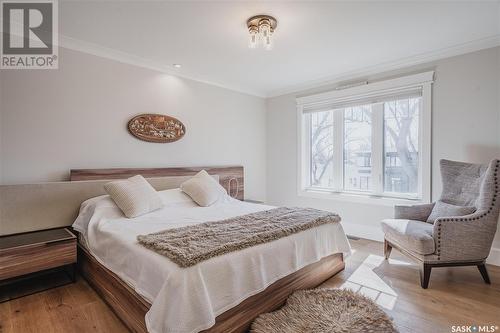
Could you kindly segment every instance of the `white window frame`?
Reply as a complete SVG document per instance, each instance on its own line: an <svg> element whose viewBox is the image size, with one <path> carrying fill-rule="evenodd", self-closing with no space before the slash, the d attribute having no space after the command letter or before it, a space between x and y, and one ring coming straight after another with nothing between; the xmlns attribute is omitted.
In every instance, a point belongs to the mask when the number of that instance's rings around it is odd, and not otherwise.
<svg viewBox="0 0 500 333"><path fill-rule="evenodd" d="M298 161L297 172L298 195L308 197L375 204L389 205L402 204L429 203L431 199L431 132L432 104L432 84L434 80L434 71L406 76L318 94L297 98ZM374 182L377 186L369 193L343 191L343 150L334 149L334 163L333 168L335 184L333 189L323 189L315 187L308 187L310 172L310 128L309 117L303 117L304 109L329 105L356 98L362 98L376 96L393 90L408 89L411 88L422 88L421 107L419 114L419 173L418 186L421 197L412 199L395 193L388 196L383 192L382 182ZM378 163L372 162L372 177L384 177L383 162L383 144L380 140L381 136L375 134L377 128L383 131L384 121L382 112L373 112L378 115L373 118L372 129L372 158L379 159ZM334 112L334 142L343 142L343 112Z"/></svg>

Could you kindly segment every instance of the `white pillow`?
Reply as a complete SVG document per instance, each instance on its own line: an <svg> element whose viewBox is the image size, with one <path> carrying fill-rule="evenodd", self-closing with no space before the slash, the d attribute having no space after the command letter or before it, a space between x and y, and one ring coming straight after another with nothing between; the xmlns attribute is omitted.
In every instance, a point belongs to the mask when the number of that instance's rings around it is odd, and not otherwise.
<svg viewBox="0 0 500 333"><path fill-rule="evenodd" d="M202 170L190 179L182 183L180 187L182 191L191 197L198 205L206 207L211 205L215 203L220 199L224 198L227 194L226 190L211 176L204 170Z"/></svg>
<svg viewBox="0 0 500 333"><path fill-rule="evenodd" d="M114 201L116 204L128 218L136 217L153 211L163 207L162 201L157 191L140 175L137 175L125 180L121 180L113 181L104 185L106 191Z"/></svg>
<svg viewBox="0 0 500 333"><path fill-rule="evenodd" d="M176 189L172 189L157 191L160 196L165 207L175 207L180 205L184 206L189 205L196 207L197 205L190 197L179 188L174 188Z"/></svg>
<svg viewBox="0 0 500 333"><path fill-rule="evenodd" d="M116 207L116 204L111 200L109 195L101 195L101 196L90 198L86 200L81 204L78 216L72 225L73 229L77 231L87 237L88 226L91 220L98 205L103 205L104 202L109 204L112 207Z"/></svg>

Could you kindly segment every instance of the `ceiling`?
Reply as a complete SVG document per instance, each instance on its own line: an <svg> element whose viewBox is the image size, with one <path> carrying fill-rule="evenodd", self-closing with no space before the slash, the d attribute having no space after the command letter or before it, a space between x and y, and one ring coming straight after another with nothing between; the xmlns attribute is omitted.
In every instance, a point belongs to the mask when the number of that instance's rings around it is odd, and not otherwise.
<svg viewBox="0 0 500 333"><path fill-rule="evenodd" d="M203 2L141 1L59 1L59 25L61 45L178 75L259 96L273 96L301 89L316 84L347 78L373 70L398 66L467 52L500 44L500 1L436 1L432 2L414 1L383 2L379 1L324 2L302 1ZM250 50L247 46L246 18L261 13L274 15L279 21L275 34L274 47L270 52L260 48ZM182 64L182 68L173 68L174 63Z"/></svg>

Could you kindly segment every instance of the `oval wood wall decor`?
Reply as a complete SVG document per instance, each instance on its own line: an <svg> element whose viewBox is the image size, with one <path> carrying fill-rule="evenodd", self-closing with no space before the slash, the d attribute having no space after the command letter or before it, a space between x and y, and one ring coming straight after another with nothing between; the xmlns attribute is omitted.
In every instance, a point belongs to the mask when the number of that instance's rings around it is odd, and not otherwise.
<svg viewBox="0 0 500 333"><path fill-rule="evenodd" d="M158 114L142 114L132 118L128 123L128 128L130 133L139 139L150 142L167 143L176 141L182 138L186 131L184 124L176 118L170 116Z"/></svg>

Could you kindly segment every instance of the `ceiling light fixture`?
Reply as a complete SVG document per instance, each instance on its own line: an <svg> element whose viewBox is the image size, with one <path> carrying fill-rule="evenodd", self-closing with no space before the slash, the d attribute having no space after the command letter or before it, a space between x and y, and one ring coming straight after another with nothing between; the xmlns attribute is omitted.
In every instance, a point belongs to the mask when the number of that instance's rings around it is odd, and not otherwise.
<svg viewBox="0 0 500 333"><path fill-rule="evenodd" d="M176 68L180 68L183 66L180 64L173 64L173 67Z"/></svg>
<svg viewBox="0 0 500 333"><path fill-rule="evenodd" d="M256 48L260 41L262 42L263 46L266 50L270 50L272 47L272 37L275 30L277 26L277 21L274 17L267 15L257 15L252 17L247 20L247 24L249 35L249 48Z"/></svg>

